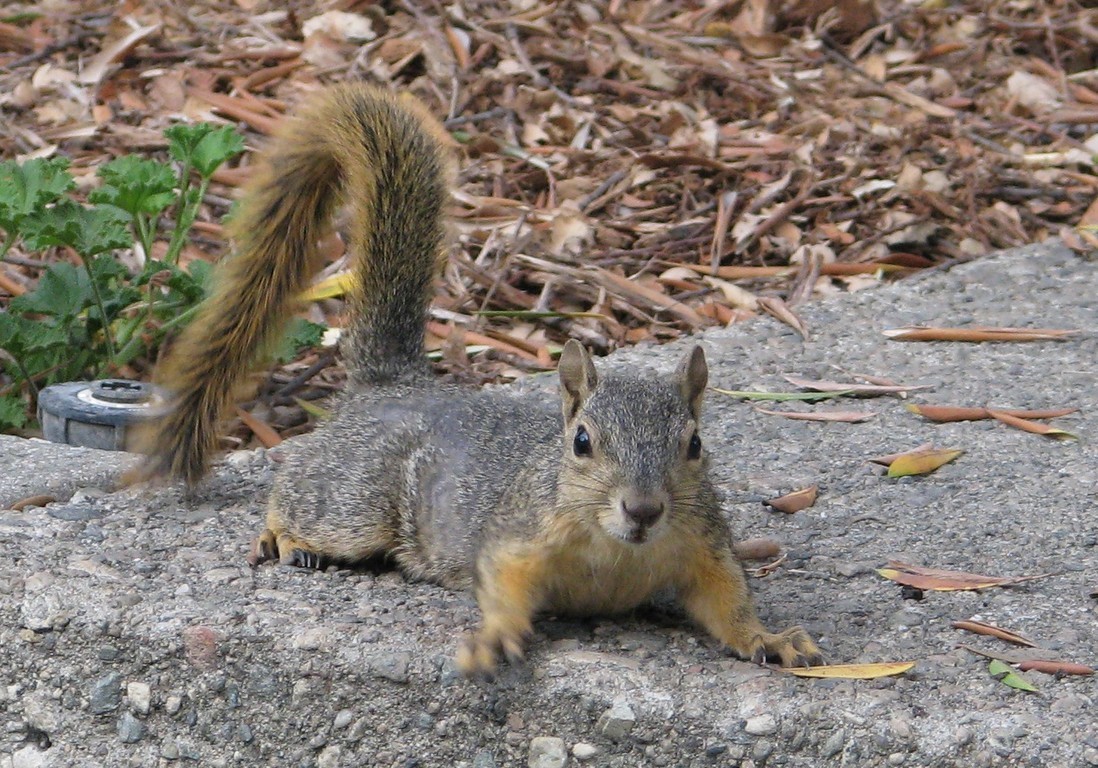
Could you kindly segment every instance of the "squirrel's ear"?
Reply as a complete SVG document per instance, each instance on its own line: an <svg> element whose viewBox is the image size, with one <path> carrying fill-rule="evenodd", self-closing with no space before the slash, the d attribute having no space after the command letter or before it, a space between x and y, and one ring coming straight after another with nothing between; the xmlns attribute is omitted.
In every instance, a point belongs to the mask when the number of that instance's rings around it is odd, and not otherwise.
<svg viewBox="0 0 1098 768"><path fill-rule="evenodd" d="M594 389L597 383L597 374L590 356L581 344L572 338L566 344L562 352L558 366L561 388L562 405L564 416L567 422L573 418Z"/></svg>
<svg viewBox="0 0 1098 768"><path fill-rule="evenodd" d="M677 374L680 391L684 399L689 406L695 419L699 418L700 414L702 398L707 385L708 377L708 369L703 348L699 346L695 346L680 363Z"/></svg>

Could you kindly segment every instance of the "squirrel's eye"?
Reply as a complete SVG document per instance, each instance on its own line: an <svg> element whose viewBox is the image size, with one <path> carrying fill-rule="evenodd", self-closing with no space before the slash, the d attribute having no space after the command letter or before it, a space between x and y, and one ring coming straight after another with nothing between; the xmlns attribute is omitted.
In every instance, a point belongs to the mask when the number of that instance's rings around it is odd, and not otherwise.
<svg viewBox="0 0 1098 768"><path fill-rule="evenodd" d="M592 453L592 445L590 436L585 427L581 425L577 428L573 443L573 451L576 456L590 456Z"/></svg>
<svg viewBox="0 0 1098 768"><path fill-rule="evenodd" d="M701 440L696 431L694 432L690 438L687 455L689 459L694 460L699 459L701 454L702 444Z"/></svg>

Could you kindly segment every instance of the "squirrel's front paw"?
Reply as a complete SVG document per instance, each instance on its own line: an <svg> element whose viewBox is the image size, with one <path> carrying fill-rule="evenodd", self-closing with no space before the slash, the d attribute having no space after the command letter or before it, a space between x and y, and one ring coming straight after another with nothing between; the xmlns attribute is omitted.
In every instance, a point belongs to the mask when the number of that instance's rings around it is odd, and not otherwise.
<svg viewBox="0 0 1098 768"><path fill-rule="evenodd" d="M524 656L524 645L522 635L518 633L505 633L493 632L483 629L474 635L467 637L458 652L456 662L462 673L467 677L490 678L494 676L500 652L512 663L520 663Z"/></svg>
<svg viewBox="0 0 1098 768"><path fill-rule="evenodd" d="M750 652L744 655L756 664L764 664L768 658L777 658L783 667L800 666L804 667L822 665L824 661L823 656L813 640L799 625L778 633L764 633L756 635L752 638Z"/></svg>

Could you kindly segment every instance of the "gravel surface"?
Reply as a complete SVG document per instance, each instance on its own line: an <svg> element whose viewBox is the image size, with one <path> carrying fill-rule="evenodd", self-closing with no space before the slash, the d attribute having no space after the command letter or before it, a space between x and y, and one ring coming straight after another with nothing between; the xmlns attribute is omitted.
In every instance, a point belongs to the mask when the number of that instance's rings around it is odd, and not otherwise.
<svg viewBox="0 0 1098 768"><path fill-rule="evenodd" d="M174 487L104 492L125 457L0 437L0 501L51 492L57 503L0 513L0 768L43 766L566 766L1098 766L1097 679L1026 673L1039 692L1017 692L989 676L986 661L958 643L1004 654L1018 648L950 628L951 620L976 618L1023 633L1057 656L1095 666L1098 659L1098 535L1095 470L1098 465L1098 267L1056 246L1033 246L905 283L814 303L801 311L813 334L808 343L769 318L704 335L716 387L790 389L781 374L833 379L851 370L934 387L913 401L1016 407L1080 406L1081 412L1055 422L1083 439L1059 442L989 421L934 425L907 412L898 398L770 406L793 410L866 409L879 415L862 425L800 422L758 413L752 405L711 394L705 431L736 531L780 540L788 557L772 574L751 580L764 621L776 629L800 622L834 662L917 660L916 668L902 676L869 681L804 680L731 659L669 607L611 619L538 622L527 661L490 684L465 682L451 662L458 640L479 618L471 596L406 581L398 574L247 566L244 559L259 524L274 465L262 451L235 453L193 497ZM1081 328L1071 341L1028 344L914 344L884 340L880 329L918 323ZM1053 574L1012 587L973 592L928 592L916 601L874 571L889 559L999 575ZM925 478L889 480L864 459L926 443L967 450L961 458ZM790 516L768 510L760 501L814 483L821 488L816 505ZM669 367L682 355L682 345L617 353L609 364ZM519 388L548 387L547 379L532 379Z"/></svg>

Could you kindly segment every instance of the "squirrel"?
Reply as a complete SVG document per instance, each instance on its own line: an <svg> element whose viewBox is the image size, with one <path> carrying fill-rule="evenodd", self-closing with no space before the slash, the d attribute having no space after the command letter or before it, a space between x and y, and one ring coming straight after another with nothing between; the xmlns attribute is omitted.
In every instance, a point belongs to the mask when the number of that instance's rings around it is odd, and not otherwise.
<svg viewBox="0 0 1098 768"><path fill-rule="evenodd" d="M559 358L560 406L498 390L472 390L435 380L423 350L432 284L446 245L445 209L456 174L449 135L419 101L362 84L344 84L319 91L276 133L250 183L231 227L238 252L219 269L213 294L169 353L161 377L174 394L168 409L143 435L144 476L171 475L193 484L204 474L216 445L216 429L252 359L292 309L311 274L318 242L341 200L348 197L353 215L348 246L355 259L346 355L350 381L332 417L309 435L289 441L270 496L266 524L248 559L254 565L270 560L312 569L388 556L408 577L474 591L483 620L459 648L457 664L468 675L491 675L501 658L520 660L537 613L588 615L628 612L658 593L672 591L692 619L741 658L790 666L823 664L817 645L800 626L771 634L759 620L712 480L700 433L701 406L709 372L702 347L692 348L673 374L661 377L599 373L587 351L574 339L567 342Z"/></svg>

